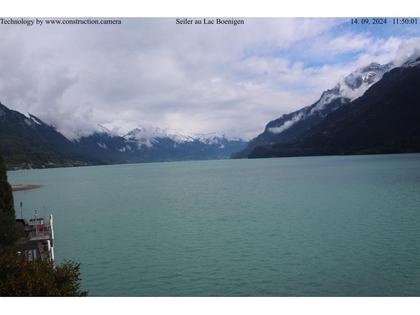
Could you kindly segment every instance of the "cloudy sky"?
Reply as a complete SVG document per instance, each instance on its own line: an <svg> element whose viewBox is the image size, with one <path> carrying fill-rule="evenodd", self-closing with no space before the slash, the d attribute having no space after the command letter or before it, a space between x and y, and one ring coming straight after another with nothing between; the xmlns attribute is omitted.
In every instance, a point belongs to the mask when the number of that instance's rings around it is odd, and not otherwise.
<svg viewBox="0 0 420 315"><path fill-rule="evenodd" d="M246 19L244 25L177 25L174 19L138 19L123 19L121 25L65 25L46 26L0 25L0 101L9 107L24 112L29 112L54 125L67 136L72 137L88 133L99 123L121 134L139 126L152 126L192 133L224 132L228 135L250 138L261 132L267 122L291 111L315 102L323 90L333 87L340 78L357 68L374 61L382 63L402 59L420 47L420 26L393 25L390 19L386 25L351 25L349 19Z"/></svg>

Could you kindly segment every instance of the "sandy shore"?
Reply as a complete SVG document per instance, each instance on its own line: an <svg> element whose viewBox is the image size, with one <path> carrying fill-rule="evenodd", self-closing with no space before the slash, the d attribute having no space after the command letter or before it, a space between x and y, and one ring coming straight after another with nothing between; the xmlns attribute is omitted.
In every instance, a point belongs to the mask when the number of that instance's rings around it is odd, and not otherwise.
<svg viewBox="0 0 420 315"><path fill-rule="evenodd" d="M18 184L16 185L12 185L12 191L18 191L27 190L36 189L42 187L42 185L25 184Z"/></svg>

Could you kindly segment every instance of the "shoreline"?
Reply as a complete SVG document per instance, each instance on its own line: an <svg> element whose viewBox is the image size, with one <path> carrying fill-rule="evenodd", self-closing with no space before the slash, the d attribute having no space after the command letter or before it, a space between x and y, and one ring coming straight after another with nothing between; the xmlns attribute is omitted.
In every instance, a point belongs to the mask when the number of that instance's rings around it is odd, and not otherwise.
<svg viewBox="0 0 420 315"><path fill-rule="evenodd" d="M162 163L183 162L206 161L235 160L253 160L272 159L295 158L327 157L334 157L375 156L403 155L413 155L420 154L420 151L409 151L405 152L401 152L365 153L337 154L339 153L331 154L317 154L295 155L274 156L268 157L238 158L234 157L226 158L204 159L193 159L171 160L158 160L152 161L130 162L102 163L82 164L78 165L74 164L66 165L60 165L48 166L44 165L40 167L26 167L12 166L7 167L7 172L30 170L58 169L65 168L93 167L100 166L109 166L130 165L145 164ZM19 184L14 186L20 186Z"/></svg>
<svg viewBox="0 0 420 315"><path fill-rule="evenodd" d="M14 192L18 191L22 191L36 189L43 187L43 185L27 184L18 184L10 186L12 187L12 191Z"/></svg>

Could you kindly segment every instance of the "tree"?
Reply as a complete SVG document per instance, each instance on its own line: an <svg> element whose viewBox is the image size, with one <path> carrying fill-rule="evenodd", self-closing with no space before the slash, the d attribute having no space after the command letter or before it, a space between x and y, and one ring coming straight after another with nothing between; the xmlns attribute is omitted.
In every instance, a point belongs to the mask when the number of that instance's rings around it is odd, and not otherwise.
<svg viewBox="0 0 420 315"><path fill-rule="evenodd" d="M17 254L14 244L19 235L16 228L14 202L11 188L7 180L6 168L0 155L0 296L86 296L87 292L81 290L80 268L80 264L71 261L67 261L57 266L46 260L28 261L25 255Z"/></svg>
<svg viewBox="0 0 420 315"><path fill-rule="evenodd" d="M71 261L67 261L57 266L53 266L52 262L39 260L35 261L28 261L24 255L17 254L12 250L6 251L0 257L0 296L86 296L87 292L81 290L80 268L80 264Z"/></svg>
<svg viewBox="0 0 420 315"><path fill-rule="evenodd" d="M16 240L17 236L15 220L15 213L13 196L11 187L7 180L7 176L6 169L1 156L0 157L0 248L5 245L10 245Z"/></svg>

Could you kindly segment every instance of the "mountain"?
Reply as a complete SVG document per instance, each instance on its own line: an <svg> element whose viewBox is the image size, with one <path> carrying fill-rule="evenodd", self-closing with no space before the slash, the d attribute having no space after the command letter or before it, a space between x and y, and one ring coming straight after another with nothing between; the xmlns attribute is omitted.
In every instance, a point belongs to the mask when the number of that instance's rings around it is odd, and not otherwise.
<svg viewBox="0 0 420 315"><path fill-rule="evenodd" d="M365 93L366 90L381 79L385 73L393 67L391 63L383 65L376 63L372 63L365 67L358 69L345 77L331 89L324 91L318 101L311 105L291 113L283 115L279 118L272 121L267 124L263 133L251 140L246 148L242 151L233 155L236 158L247 158L253 150L260 146L268 146L276 144L285 143L298 139L304 133L317 125L332 112L356 99Z"/></svg>
<svg viewBox="0 0 420 315"><path fill-rule="evenodd" d="M5 162L9 168L20 168L24 167L29 168L68 166L72 166L94 164L99 162L85 157L76 145L61 134L53 127L45 123L35 116L30 114L24 115L18 111L11 110L0 102L0 151L4 158Z"/></svg>
<svg viewBox="0 0 420 315"><path fill-rule="evenodd" d="M10 109L0 103L0 151L3 155L8 168L33 168L109 164L149 162L164 161L187 160L220 159L229 158L231 154L245 148L247 141L215 134L186 136L182 134L157 128L137 128L122 136L115 134L101 126L97 126L96 131L89 135L83 136L77 139L69 139L54 128L32 114L25 115Z"/></svg>
<svg viewBox="0 0 420 315"><path fill-rule="evenodd" d="M126 140L122 137L102 128L102 130L97 131L89 135L72 140L88 158L101 160L105 164L128 163L134 163L138 161L134 156L135 155L133 151L127 144ZM133 153L133 157L129 156L131 151Z"/></svg>
<svg viewBox="0 0 420 315"><path fill-rule="evenodd" d="M375 84L371 85L363 95L336 109L315 125L289 141L272 143L254 147L249 154L249 158L310 155L394 153L407 152L420 152L420 58L408 61L400 67L396 67L384 74L381 80L376 80Z"/></svg>
<svg viewBox="0 0 420 315"><path fill-rule="evenodd" d="M224 135L211 134L205 135L187 135L158 128L147 128L141 127L133 130L123 136L116 135L109 132L98 132L81 138L76 141L78 144L89 157L95 159L100 158L110 163L130 163L164 161L216 159L222 159L229 158L231 154L243 149L248 144L244 140L235 138L228 138Z"/></svg>

